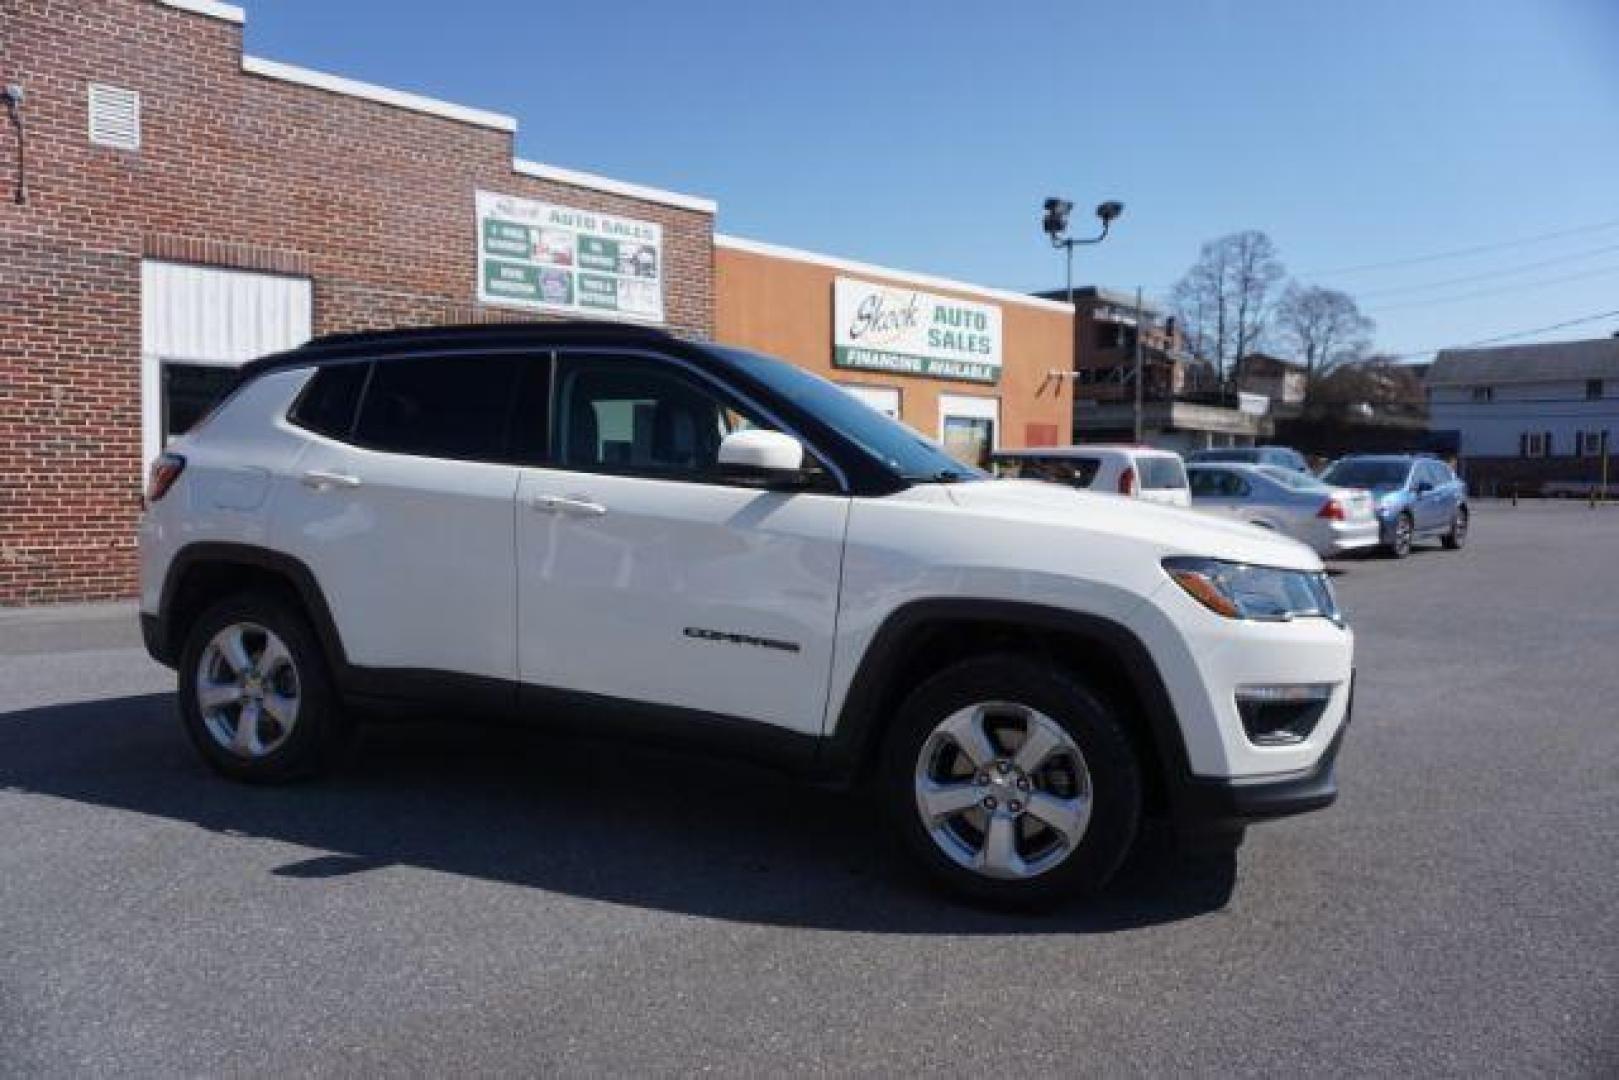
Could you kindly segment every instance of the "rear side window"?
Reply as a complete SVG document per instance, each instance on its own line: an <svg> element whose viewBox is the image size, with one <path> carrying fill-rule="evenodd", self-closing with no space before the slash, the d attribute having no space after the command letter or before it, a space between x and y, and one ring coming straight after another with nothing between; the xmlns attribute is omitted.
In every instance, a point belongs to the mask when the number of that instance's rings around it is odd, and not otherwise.
<svg viewBox="0 0 1619 1080"><path fill-rule="evenodd" d="M1100 467L1100 459L1081 457L1047 458L1032 457L1007 459L1012 468L1005 474L1018 478L1060 483L1079 488L1087 488L1091 486Z"/></svg>
<svg viewBox="0 0 1619 1080"><path fill-rule="evenodd" d="M502 460L506 425L526 359L515 357L453 357L376 362L355 427L355 440L368 447L389 452L456 459Z"/></svg>
<svg viewBox="0 0 1619 1080"><path fill-rule="evenodd" d="M347 439L352 431L355 415L370 364L350 363L319 369L310 381L289 414L289 419L304 428L335 439Z"/></svg>
<svg viewBox="0 0 1619 1080"><path fill-rule="evenodd" d="M1178 458L1150 456L1137 458L1136 463L1140 486L1144 490L1183 489L1187 487L1187 479L1182 463Z"/></svg>

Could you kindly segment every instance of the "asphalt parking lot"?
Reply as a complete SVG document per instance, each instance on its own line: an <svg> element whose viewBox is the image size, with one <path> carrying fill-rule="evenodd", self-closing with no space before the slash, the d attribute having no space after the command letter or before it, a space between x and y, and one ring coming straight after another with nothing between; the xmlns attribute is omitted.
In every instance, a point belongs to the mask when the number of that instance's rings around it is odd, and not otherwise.
<svg viewBox="0 0 1619 1080"><path fill-rule="evenodd" d="M0 1073L685 1073L1166 1072L1615 1075L1619 1056L1619 509L1479 506L1470 548L1457 554L1426 547L1406 561L1344 560L1336 584L1359 634L1357 715L1340 763L1341 799L1331 811L1255 830L1235 860L1144 856L1102 901L1037 918L965 909L920 887L891 855L863 801L798 787L741 765L450 725L403 727L369 735L364 756L341 775L315 785L270 789L236 787L202 770L172 717L171 674L146 660L123 610L0 613Z"/></svg>

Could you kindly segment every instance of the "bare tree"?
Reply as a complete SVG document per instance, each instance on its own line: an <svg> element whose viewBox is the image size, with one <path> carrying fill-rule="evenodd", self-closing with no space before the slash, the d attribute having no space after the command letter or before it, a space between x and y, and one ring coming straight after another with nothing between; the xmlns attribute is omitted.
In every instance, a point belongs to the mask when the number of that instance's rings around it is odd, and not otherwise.
<svg viewBox="0 0 1619 1080"><path fill-rule="evenodd" d="M1318 379L1342 363L1363 357L1370 348L1375 322L1361 312L1353 297L1341 291L1318 286L1307 286L1294 282L1288 285L1277 306L1275 316L1279 334L1296 355L1304 361L1307 387L1313 387Z"/></svg>
<svg viewBox="0 0 1619 1080"><path fill-rule="evenodd" d="M1263 231L1245 230L1203 244L1198 259L1174 287L1171 300L1193 351L1213 362L1223 385L1237 360L1260 347L1268 328L1275 290L1285 273L1273 243Z"/></svg>

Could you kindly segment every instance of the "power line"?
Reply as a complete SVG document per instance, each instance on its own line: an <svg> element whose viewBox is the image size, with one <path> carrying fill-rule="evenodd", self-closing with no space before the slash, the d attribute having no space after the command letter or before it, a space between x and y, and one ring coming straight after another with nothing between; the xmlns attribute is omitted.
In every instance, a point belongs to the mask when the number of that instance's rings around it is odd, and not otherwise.
<svg viewBox="0 0 1619 1080"><path fill-rule="evenodd" d="M1387 359L1396 360L1412 359L1427 356L1442 349L1481 347L1537 334L1589 323L1612 317L1619 317L1619 308L1601 313L1580 317L1549 325L1507 333L1488 338L1457 344L1450 344L1386 356Z"/></svg>
<svg viewBox="0 0 1619 1080"><path fill-rule="evenodd" d="M1420 284L1358 291L1354 294L1357 298L1413 292L1499 277L1508 276L1565 262L1576 261L1596 255L1619 251L1619 243L1537 261L1513 267Z"/></svg>
<svg viewBox="0 0 1619 1080"><path fill-rule="evenodd" d="M1530 282L1495 287L1447 296L1382 305L1367 310L1373 313L1456 302L1486 296L1524 291L1594 277L1619 273L1619 266L1609 266L1603 268Z"/></svg>
<svg viewBox="0 0 1619 1080"><path fill-rule="evenodd" d="M1355 273L1370 270L1412 265L1461 257L1610 229L1619 226L1619 219L1606 221L1513 240L1503 241L1417 256L1309 272L1304 277L1323 277Z"/></svg>

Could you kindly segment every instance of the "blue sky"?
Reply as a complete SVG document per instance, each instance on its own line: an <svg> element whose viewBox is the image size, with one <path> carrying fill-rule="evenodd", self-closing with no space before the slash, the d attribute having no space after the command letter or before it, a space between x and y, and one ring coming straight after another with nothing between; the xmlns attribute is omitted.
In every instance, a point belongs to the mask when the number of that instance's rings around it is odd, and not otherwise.
<svg viewBox="0 0 1619 1080"><path fill-rule="evenodd" d="M1294 276L1355 291L1379 323L1378 346L1400 352L1480 339L1619 308L1619 3L1614 0L1161 0L1141 3L769 2L615 3L248 0L247 48L255 54L516 115L520 156L718 199L722 232L1024 291L1061 285L1061 263L1037 229L1041 199L1061 193L1084 209L1109 196L1128 205L1112 239L1077 253L1075 281L1161 293L1188 266L1202 241L1244 227L1269 231ZM1466 256L1356 270L1344 269L1510 242ZM1619 330L1616 317L1540 336L1595 336Z"/></svg>

